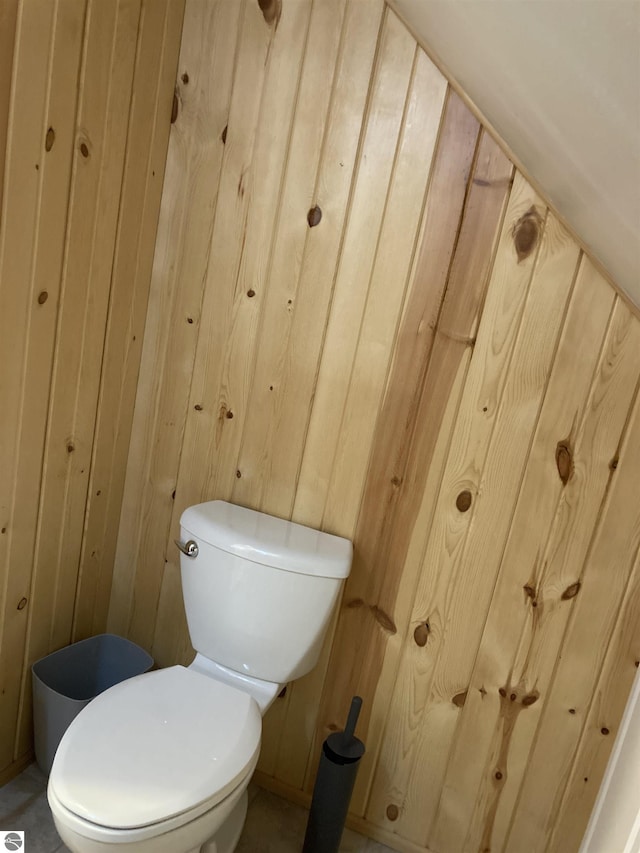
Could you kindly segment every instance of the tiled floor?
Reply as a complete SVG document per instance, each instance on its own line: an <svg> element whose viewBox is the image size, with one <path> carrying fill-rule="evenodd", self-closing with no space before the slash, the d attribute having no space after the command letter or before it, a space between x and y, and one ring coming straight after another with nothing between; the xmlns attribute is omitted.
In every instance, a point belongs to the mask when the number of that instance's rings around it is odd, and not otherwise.
<svg viewBox="0 0 640 853"><path fill-rule="evenodd" d="M46 798L46 778L33 763L19 776L0 790L0 830L25 830L25 853L64 853L67 849L56 832ZM307 821L306 811L254 786L250 786L249 792L250 804L243 834L236 853L300 853ZM390 849L349 830L345 830L340 849L342 853L391 853Z"/></svg>

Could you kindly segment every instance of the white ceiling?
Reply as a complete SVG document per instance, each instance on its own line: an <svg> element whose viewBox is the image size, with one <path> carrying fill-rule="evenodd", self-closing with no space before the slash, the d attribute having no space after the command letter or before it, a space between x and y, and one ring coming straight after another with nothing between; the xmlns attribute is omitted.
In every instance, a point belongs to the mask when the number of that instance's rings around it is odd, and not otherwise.
<svg viewBox="0 0 640 853"><path fill-rule="evenodd" d="M527 172L623 290L640 306L640 0L391 0L393 5L445 71L458 83L515 154Z"/></svg>

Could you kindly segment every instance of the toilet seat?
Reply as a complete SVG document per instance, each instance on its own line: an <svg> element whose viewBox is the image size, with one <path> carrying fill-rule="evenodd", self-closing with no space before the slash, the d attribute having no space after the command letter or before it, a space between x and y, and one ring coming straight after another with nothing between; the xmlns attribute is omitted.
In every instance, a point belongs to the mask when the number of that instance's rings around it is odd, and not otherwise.
<svg viewBox="0 0 640 853"><path fill-rule="evenodd" d="M50 783L47 792L48 801L57 824L61 822L65 827L81 837L105 844L135 844L152 840L155 844L165 837L199 820L208 820L214 813L223 811L225 815L230 812L229 803L234 806L246 788L257 763L257 756L255 761L251 764L247 773L236 789L215 804L204 802L193 809L158 823L130 829L121 829L94 824L80 817L65 807L57 798Z"/></svg>
<svg viewBox="0 0 640 853"><path fill-rule="evenodd" d="M145 674L116 685L93 700L73 722L60 743L51 772L49 787L55 798L66 812L99 831L149 829L159 824L187 822L223 800L241 784L256 763L260 746L261 716L256 701L248 694L189 669L176 666Z"/></svg>

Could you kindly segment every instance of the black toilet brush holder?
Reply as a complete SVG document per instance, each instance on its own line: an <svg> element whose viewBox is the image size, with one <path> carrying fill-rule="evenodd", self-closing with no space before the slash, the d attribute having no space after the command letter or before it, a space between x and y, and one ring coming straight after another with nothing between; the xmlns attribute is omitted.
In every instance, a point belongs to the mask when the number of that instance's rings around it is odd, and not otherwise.
<svg viewBox="0 0 640 853"><path fill-rule="evenodd" d="M318 772L316 778L304 842L303 853L338 853L340 843L361 757L365 751L364 743L353 735L362 704L362 699L356 695L352 700L347 722L344 731L331 734L323 743Z"/></svg>

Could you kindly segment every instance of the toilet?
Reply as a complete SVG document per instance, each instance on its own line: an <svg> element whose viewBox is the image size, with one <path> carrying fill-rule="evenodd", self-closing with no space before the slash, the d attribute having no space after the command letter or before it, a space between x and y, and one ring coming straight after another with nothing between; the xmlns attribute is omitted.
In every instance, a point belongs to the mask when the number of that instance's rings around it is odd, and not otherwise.
<svg viewBox="0 0 640 853"><path fill-rule="evenodd" d="M96 697L72 722L58 746L48 785L48 798L58 832L72 853L232 853L238 842L246 815L248 785L260 754L261 718L287 683L308 673L316 664L331 615L351 566L352 546L348 540L221 501L212 501L186 509L180 522L180 561L184 604L195 657L189 667L175 666L146 673L118 684Z"/></svg>

